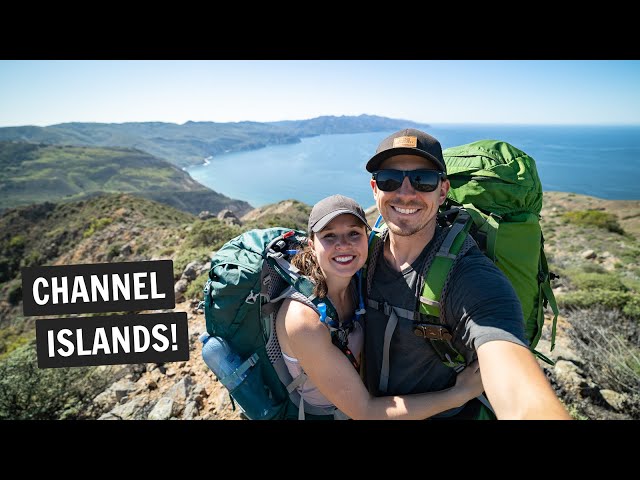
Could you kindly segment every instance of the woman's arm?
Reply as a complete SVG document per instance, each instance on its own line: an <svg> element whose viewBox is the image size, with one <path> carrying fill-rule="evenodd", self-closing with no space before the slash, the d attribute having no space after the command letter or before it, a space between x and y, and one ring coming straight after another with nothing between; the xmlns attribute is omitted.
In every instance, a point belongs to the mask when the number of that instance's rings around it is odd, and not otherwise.
<svg viewBox="0 0 640 480"><path fill-rule="evenodd" d="M332 344L329 331L319 320L317 314L309 307L299 302L285 302L277 315L284 316L284 331L288 348L297 359L310 380L314 383L325 397L352 419L423 419L452 408L460 406L483 391L480 375L477 366L469 367L459 375L456 386L436 392L400 396L372 397L366 389L358 373L343 353Z"/></svg>

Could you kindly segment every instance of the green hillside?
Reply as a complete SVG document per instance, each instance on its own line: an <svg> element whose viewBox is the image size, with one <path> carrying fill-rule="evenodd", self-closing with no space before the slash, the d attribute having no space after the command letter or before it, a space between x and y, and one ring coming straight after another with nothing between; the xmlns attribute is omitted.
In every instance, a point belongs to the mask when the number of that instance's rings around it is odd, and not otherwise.
<svg viewBox="0 0 640 480"><path fill-rule="evenodd" d="M120 148L87 147L35 144L19 142L0 142L0 210L21 205L62 200L68 201L83 198L89 195L104 192L119 192L134 193L196 214L203 210L216 211L227 208L242 214L250 210L250 205L245 202L228 198L201 185L179 168L163 160L136 149Z"/></svg>
<svg viewBox="0 0 640 480"><path fill-rule="evenodd" d="M324 116L308 120L288 121L267 123L251 122L218 123L212 122L187 122L181 125L161 122L147 122L114 124L96 123L66 123L45 127L25 126L0 128L0 141L18 141L59 145L74 145L130 148L144 151L168 161L180 167L201 163L205 158L225 153L258 149L270 145L297 143L303 137L323 134L356 133L391 130L408 127L424 128L429 126L408 121L368 115L354 116Z"/></svg>

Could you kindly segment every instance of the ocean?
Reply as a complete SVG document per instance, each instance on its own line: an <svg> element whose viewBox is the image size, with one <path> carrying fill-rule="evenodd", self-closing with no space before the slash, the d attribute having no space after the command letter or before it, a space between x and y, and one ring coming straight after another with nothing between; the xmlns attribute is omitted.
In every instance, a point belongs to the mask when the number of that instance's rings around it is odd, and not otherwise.
<svg viewBox="0 0 640 480"><path fill-rule="evenodd" d="M244 200L257 207L287 199L295 199L311 205L329 195L338 193L352 197L366 208L374 203L369 181L370 175L364 167L381 140L394 131L356 134L323 135L305 138L298 144L271 146L257 150L219 155L200 165L190 166L186 170L194 179L212 189L229 197ZM640 176L640 127L600 126L525 126L440 124L423 129L440 141L443 149L483 139L496 139L508 142L527 153L535 159L544 190L580 193L605 199L640 199L640 189L636 175Z"/></svg>

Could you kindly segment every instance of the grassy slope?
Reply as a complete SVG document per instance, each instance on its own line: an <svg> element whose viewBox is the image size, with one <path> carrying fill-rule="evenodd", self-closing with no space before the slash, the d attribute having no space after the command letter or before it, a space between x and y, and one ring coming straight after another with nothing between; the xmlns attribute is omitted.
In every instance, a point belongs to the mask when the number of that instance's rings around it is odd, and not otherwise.
<svg viewBox="0 0 640 480"><path fill-rule="evenodd" d="M105 192L130 192L165 203L192 213L198 213L202 210L218 211L227 207L241 214L251 209L246 202L231 199L212 191L195 181L184 171L165 161L135 149L58 146L38 145L19 142L0 142L0 209L48 201L80 199L94 193Z"/></svg>

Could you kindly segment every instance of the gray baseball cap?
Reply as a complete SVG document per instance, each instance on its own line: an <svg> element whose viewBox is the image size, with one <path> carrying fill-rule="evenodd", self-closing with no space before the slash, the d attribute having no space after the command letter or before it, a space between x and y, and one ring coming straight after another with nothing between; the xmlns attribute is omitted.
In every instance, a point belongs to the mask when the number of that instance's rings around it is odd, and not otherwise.
<svg viewBox="0 0 640 480"><path fill-rule="evenodd" d="M355 216L363 222L367 229L371 228L367 222L365 213L361 206L354 200L345 196L337 194L323 199L315 204L310 214L308 224L308 233L312 232L316 233L320 231L332 220L336 217L342 214L351 214Z"/></svg>

